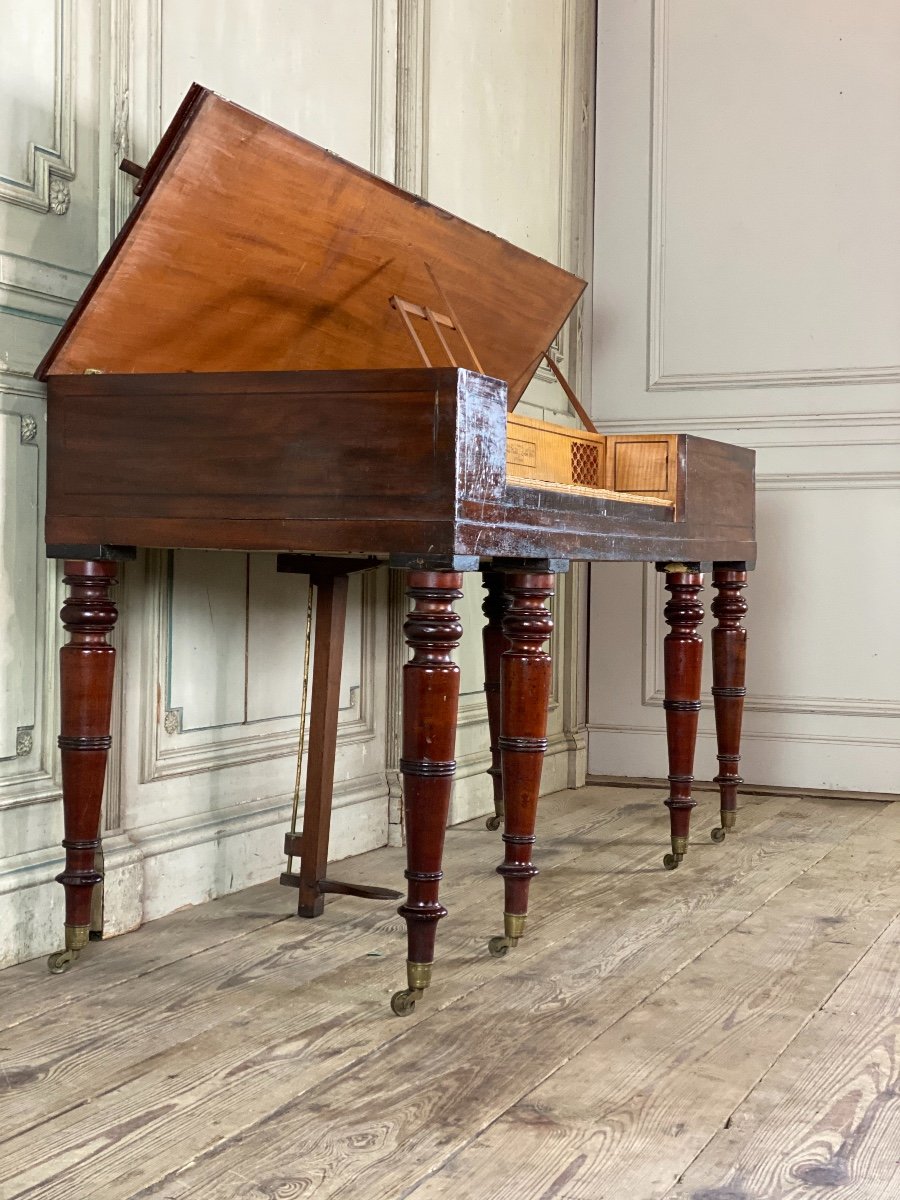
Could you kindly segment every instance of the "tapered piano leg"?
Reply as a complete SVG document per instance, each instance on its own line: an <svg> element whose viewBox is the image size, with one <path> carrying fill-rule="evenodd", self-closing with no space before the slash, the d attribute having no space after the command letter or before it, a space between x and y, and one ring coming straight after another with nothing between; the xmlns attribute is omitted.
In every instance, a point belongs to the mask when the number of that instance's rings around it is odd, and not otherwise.
<svg viewBox="0 0 900 1200"><path fill-rule="evenodd" d="M504 813L504 861L496 868L504 881L504 934L490 939L489 950L494 957L504 956L523 934L527 912L530 881L538 872L532 861L538 797L544 756L547 744L546 733L551 680L551 656L542 649L552 633L553 621L545 602L553 595L554 577L551 573L510 572L505 583L509 606L503 617L503 631L508 644L501 657L501 729L499 741L501 755Z"/></svg>
<svg viewBox="0 0 900 1200"><path fill-rule="evenodd" d="M88 942L93 888L103 880L94 860L100 845L99 831L102 797L110 739L110 721L115 652L106 640L117 619L116 605L109 599L109 589L116 581L118 565L111 561L65 561L67 597L60 615L70 638L60 653L61 707L61 731L58 742L61 750L64 826L65 870L56 878L65 888L65 950L50 955L48 966L54 974L67 970Z"/></svg>
<svg viewBox="0 0 900 1200"><path fill-rule="evenodd" d="M493 832L502 826L504 816L501 762L499 743L501 712L501 658L506 642L502 626L503 615L509 605L504 590L504 576L502 572L484 571L482 575L484 588L488 591L481 608L487 620L482 633L485 676L484 686L487 708L490 743L491 765L487 770L493 785L494 815L486 819L486 827Z"/></svg>
<svg viewBox="0 0 900 1200"><path fill-rule="evenodd" d="M691 810L696 803L692 796L694 754L700 708L700 694L703 641L697 630L703 618L703 607L697 596L702 589L702 576L697 568L679 564L668 564L665 569L667 578L666 587L671 595L663 614L671 630L664 640L665 708L668 750L670 795L665 802L670 811L671 839L672 851L663 858L666 869L676 869L687 851Z"/></svg>
<svg viewBox="0 0 900 1200"><path fill-rule="evenodd" d="M735 829L738 787L744 781L739 773L741 728L745 694L746 631L740 624L749 607L741 593L747 582L746 562L714 563L713 585L717 593L711 604L711 611L717 622L712 632L713 664L713 690L719 771L714 781L719 786L721 824L710 832L713 842L723 842L728 830Z"/></svg>
<svg viewBox="0 0 900 1200"><path fill-rule="evenodd" d="M406 902L397 910L406 919L408 936L407 989L394 994L390 1007L399 1015L410 1013L431 982L437 923L447 912L438 900L443 848L455 767L454 755L459 691L459 669L451 657L462 636L462 626L452 603L462 597L462 574L450 571L409 571L408 594L415 604L403 628L413 657L403 668L403 738L400 768L403 778L408 890Z"/></svg>

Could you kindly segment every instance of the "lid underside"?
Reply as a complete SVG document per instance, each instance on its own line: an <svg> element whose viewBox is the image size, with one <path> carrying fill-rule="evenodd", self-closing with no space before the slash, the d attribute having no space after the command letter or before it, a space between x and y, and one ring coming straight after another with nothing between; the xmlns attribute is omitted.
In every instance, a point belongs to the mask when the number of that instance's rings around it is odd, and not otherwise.
<svg viewBox="0 0 900 1200"><path fill-rule="evenodd" d="M397 188L293 134L195 85L182 105L145 174L136 207L38 371L39 378L95 370L118 373L371 369L421 366L421 361L390 296L446 312L432 273L473 346L485 373L508 382L512 408L586 285L581 279ZM444 352L423 321L420 335L435 366L447 365ZM446 335L459 366L474 366L461 340L452 331Z"/></svg>

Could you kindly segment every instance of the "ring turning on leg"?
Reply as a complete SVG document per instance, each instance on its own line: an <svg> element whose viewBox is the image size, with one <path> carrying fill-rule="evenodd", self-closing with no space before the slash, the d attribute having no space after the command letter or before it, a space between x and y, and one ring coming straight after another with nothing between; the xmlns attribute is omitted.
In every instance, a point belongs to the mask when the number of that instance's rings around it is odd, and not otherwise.
<svg viewBox="0 0 900 1200"><path fill-rule="evenodd" d="M711 611L717 622L712 632L713 664L713 690L719 771L714 781L719 787L721 824L710 832L714 842L724 841L727 832L735 827L738 789L743 780L739 773L741 728L745 694L746 632L741 623L749 607L741 593L747 582L746 564L742 562L714 564L713 585L718 593L711 603Z"/></svg>
<svg viewBox="0 0 900 1200"><path fill-rule="evenodd" d="M665 708L668 752L670 793L665 802L670 812L671 840L672 850L662 860L666 869L675 869L683 859L688 847L691 808L696 804L692 794L694 753L700 708L700 684L703 642L697 630L703 618L703 607L697 596L702 589L702 576L696 566L669 563L666 567L666 587L671 597L665 607L664 617L671 630L664 639Z"/></svg>
<svg viewBox="0 0 900 1200"><path fill-rule="evenodd" d="M501 657L506 644L502 626L503 615L508 607L509 601L504 592L504 574L497 571L484 571L482 575L484 588L488 591L481 608L487 620L482 632L485 678L484 686L487 709L490 743L491 765L487 772L491 778L493 787L494 814L486 819L486 828L494 832L503 825L503 804L501 759L499 746L501 693L500 687Z"/></svg>
<svg viewBox="0 0 900 1200"><path fill-rule="evenodd" d="M88 943L93 889L103 880L95 861L100 844L99 834L102 797L110 739L110 722L115 652L107 639L117 620L116 606L109 597L109 588L116 583L118 566L115 562L74 560L65 562L66 600L60 614L70 639L60 650L61 730L58 742L61 752L64 828L65 869L57 878L65 890L65 949L50 956L47 967L55 974L67 970Z"/></svg>
<svg viewBox="0 0 900 1200"><path fill-rule="evenodd" d="M504 816L504 861L496 868L504 881L504 936L490 939L489 948L491 955L500 957L517 944L524 931L530 881L538 872L531 859L542 766L547 745L546 732L551 679L551 656L542 649L552 633L553 623L545 602L553 595L554 578L551 573L509 572L505 589L510 604L503 617L503 632L509 645L501 657L501 724L499 744L501 758Z"/></svg>
<svg viewBox="0 0 900 1200"><path fill-rule="evenodd" d="M406 919L408 940L407 989L395 994L390 1005L397 1015L410 1013L431 982L437 922L447 913L438 898L444 838L455 766L454 755L459 689L459 668L451 659L462 635L462 626L452 606L461 596L462 574L449 571L409 571L408 594L415 604L404 626L407 643L414 654L403 670L403 742L400 769L403 776L404 809L407 850L407 898L397 911Z"/></svg>

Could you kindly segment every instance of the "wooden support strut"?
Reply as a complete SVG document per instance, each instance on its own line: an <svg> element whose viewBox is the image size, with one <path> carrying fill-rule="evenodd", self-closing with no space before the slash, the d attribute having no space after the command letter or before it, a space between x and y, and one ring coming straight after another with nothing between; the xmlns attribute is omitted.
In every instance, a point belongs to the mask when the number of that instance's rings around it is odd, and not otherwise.
<svg viewBox="0 0 900 1200"><path fill-rule="evenodd" d="M319 916L324 911L324 894L341 894L373 899L398 899L402 894L390 889L347 883L326 879L340 694L340 683L349 579L351 573L377 566L375 558L355 559L283 554L278 556L277 569L282 572L307 574L316 592L316 625L305 804L302 832L285 834L285 854L300 857L300 871L284 871L280 877L281 884L298 888L298 915L309 918Z"/></svg>

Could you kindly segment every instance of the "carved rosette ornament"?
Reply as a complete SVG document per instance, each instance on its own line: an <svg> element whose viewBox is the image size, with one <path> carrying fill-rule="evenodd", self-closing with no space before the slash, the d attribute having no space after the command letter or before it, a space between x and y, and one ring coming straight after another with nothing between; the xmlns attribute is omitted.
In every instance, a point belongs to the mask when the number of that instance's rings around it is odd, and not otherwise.
<svg viewBox="0 0 900 1200"><path fill-rule="evenodd" d="M55 215L63 215L68 211L71 201L71 195L69 185L62 180L57 178L51 178L49 186L49 208Z"/></svg>

